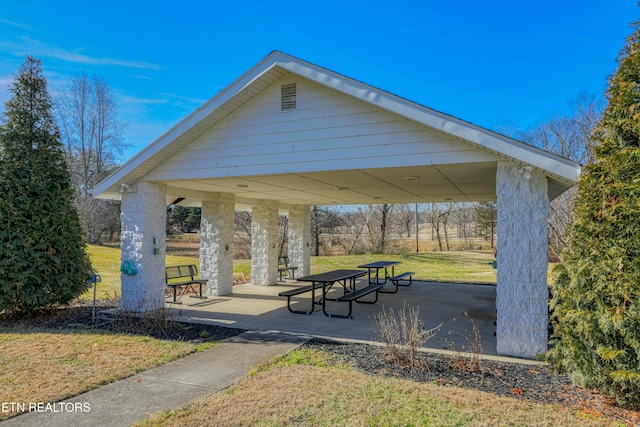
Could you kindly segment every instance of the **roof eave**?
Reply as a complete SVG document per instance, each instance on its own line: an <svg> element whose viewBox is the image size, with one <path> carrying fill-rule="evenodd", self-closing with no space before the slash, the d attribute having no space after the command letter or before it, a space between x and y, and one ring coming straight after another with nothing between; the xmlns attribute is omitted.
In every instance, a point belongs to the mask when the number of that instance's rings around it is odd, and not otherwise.
<svg viewBox="0 0 640 427"><path fill-rule="evenodd" d="M151 160L178 139L263 76L275 66L376 106L434 129L451 135L504 158L530 165L571 185L577 181L581 171L581 166L577 163L446 114L437 111L323 68L277 51L274 51L203 105L137 154L94 188L94 195L106 198L119 198L119 186L141 178L146 174L138 168Z"/></svg>
<svg viewBox="0 0 640 427"><path fill-rule="evenodd" d="M94 187L93 192L94 197L101 196L105 198L119 198L118 188L136 169L159 153L174 141L231 99L270 69L278 64L272 59L281 53L274 51L232 83L149 145L143 149L106 178Z"/></svg>

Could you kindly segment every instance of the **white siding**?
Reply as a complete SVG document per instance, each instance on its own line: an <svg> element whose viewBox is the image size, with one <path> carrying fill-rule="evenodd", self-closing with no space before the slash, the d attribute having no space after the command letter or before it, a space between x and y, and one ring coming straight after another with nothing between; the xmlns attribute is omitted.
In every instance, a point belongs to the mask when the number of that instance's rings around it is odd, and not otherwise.
<svg viewBox="0 0 640 427"><path fill-rule="evenodd" d="M155 169L147 178L152 180L169 179L186 179L279 173L404 166L486 160L487 154L469 145L363 102L326 88L302 78L287 74L196 139L177 154ZM280 112L280 85L296 81L298 88L297 110Z"/></svg>

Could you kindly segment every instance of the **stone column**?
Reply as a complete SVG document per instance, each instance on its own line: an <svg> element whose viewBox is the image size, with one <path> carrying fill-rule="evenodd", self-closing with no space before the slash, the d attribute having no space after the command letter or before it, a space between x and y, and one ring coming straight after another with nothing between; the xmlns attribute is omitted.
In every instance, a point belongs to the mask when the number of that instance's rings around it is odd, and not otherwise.
<svg viewBox="0 0 640 427"><path fill-rule="evenodd" d="M202 202L200 237L200 277L209 281L202 291L208 296L232 294L233 288L233 267L235 195L223 193L214 193L209 199Z"/></svg>
<svg viewBox="0 0 640 427"><path fill-rule="evenodd" d="M278 222L279 218L278 203L274 201L263 201L258 205L252 207L252 215L251 280L254 285L273 285L277 283L278 275Z"/></svg>
<svg viewBox="0 0 640 427"><path fill-rule="evenodd" d="M509 162L498 162L497 175L497 204L498 216L497 239L497 326L496 333L498 354L532 358L547 351L548 347L548 299L547 276L548 261L547 256L547 223L549 202L547 190L547 178L543 175Z"/></svg>
<svg viewBox="0 0 640 427"><path fill-rule="evenodd" d="M288 254L291 266L298 266L297 276L305 276L310 274L310 265L311 215L309 206L297 206L289 211L288 248Z"/></svg>
<svg viewBox="0 0 640 427"><path fill-rule="evenodd" d="M166 208L166 185L146 182L138 182L122 194L121 211L121 259L123 264L127 260L138 272L134 275L121 273L121 298L120 305L121 309L126 311L141 312L150 311L164 307L165 301L165 276Z"/></svg>

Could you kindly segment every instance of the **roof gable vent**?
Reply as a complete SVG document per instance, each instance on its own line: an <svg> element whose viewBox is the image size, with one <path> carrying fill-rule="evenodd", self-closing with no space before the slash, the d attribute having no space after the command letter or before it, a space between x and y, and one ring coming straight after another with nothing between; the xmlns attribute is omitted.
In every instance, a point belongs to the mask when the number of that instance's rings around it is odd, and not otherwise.
<svg viewBox="0 0 640 427"><path fill-rule="evenodd" d="M296 110L296 96L297 92L296 87L296 83L291 83L287 84L283 84L281 87L281 111Z"/></svg>

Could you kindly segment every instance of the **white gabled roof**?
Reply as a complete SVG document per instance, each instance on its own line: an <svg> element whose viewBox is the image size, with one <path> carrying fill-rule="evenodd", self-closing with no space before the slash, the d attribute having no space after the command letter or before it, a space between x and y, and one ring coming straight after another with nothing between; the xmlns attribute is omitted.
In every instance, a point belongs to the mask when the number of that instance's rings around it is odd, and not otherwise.
<svg viewBox="0 0 640 427"><path fill-rule="evenodd" d="M94 197L119 198L119 190L122 183L132 184L169 159L196 138L285 74L292 73L412 121L447 134L454 138L473 145L498 157L531 166L549 177L556 188L551 192L558 195L573 185L580 175L581 167L577 163L448 115L439 112L355 80L280 52L274 51L239 78L136 155L94 188Z"/></svg>

